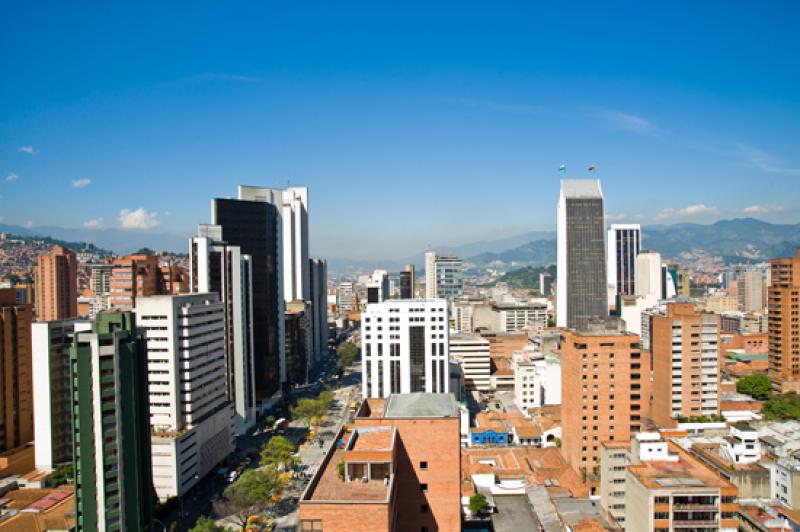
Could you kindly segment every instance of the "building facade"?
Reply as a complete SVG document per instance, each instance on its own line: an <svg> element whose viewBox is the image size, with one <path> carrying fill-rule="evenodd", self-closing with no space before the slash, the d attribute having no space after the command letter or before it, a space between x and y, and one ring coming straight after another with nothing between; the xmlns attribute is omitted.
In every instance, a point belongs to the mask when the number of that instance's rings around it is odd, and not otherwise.
<svg viewBox="0 0 800 532"><path fill-rule="evenodd" d="M150 296L158 294L158 285L159 269L158 258L152 255L136 254L115 259L112 263L113 268L109 282L110 290L109 308L125 311L131 311L135 308L137 298Z"/></svg>
<svg viewBox="0 0 800 532"><path fill-rule="evenodd" d="M780 258L771 260L770 283L768 294L769 374L775 389L800 392L800 329L797 325L798 306L800 308L800 247L795 257L790 258Z"/></svg>
<svg viewBox="0 0 800 532"><path fill-rule="evenodd" d="M451 359L459 364L463 373L465 391L475 391L488 392L491 387L490 381L491 363L489 341L477 335L458 335L450 337L449 342L450 355Z"/></svg>
<svg viewBox="0 0 800 532"><path fill-rule="evenodd" d="M43 254L38 257L35 271L35 310L37 321L59 320L78 317L77 301L78 297L77 277L78 261L74 252L61 246L56 245L49 254Z"/></svg>
<svg viewBox="0 0 800 532"><path fill-rule="evenodd" d="M413 299L415 296L415 268L414 264L407 264L404 270L400 272L400 299Z"/></svg>
<svg viewBox="0 0 800 532"><path fill-rule="evenodd" d="M31 327L33 319L33 310L31 305L18 305L14 288L0 289L0 453L14 449L30 442L34 436L31 334Z"/></svg>
<svg viewBox="0 0 800 532"><path fill-rule="evenodd" d="M616 306L617 295L636 295L636 260L641 248L641 226L637 224L612 224L608 230L607 239L607 269L609 293L609 307Z"/></svg>
<svg viewBox="0 0 800 532"><path fill-rule="evenodd" d="M608 298L605 251L605 233L603 199L599 180L562 180L557 219L557 326L583 330L592 318L601 318L608 315Z"/></svg>
<svg viewBox="0 0 800 532"><path fill-rule="evenodd" d="M387 270L375 270L370 277L366 285L367 297L367 304L380 303L389 299L390 298L389 287L389 278Z"/></svg>
<svg viewBox="0 0 800 532"><path fill-rule="evenodd" d="M449 335L447 303L442 299L429 300L392 300L376 304L370 304L362 314L361 324L363 392L364 397L387 397L392 394L421 392L434 393L450 393L449 370Z"/></svg>
<svg viewBox="0 0 800 532"><path fill-rule="evenodd" d="M659 299L663 298L663 286L661 256L658 252L650 251L643 251L636 257L636 286L635 295L646 298Z"/></svg>

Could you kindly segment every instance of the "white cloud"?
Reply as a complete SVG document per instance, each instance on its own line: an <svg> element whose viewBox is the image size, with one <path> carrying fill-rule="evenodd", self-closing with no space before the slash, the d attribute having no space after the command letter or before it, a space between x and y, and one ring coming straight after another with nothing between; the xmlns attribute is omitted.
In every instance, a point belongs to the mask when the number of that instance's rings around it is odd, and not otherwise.
<svg viewBox="0 0 800 532"><path fill-rule="evenodd" d="M658 131L658 127L644 117L628 113L616 109L601 108L592 110L594 115L604 121L611 127L615 129L641 134L653 133Z"/></svg>
<svg viewBox="0 0 800 532"><path fill-rule="evenodd" d="M142 208L134 210L122 209L119 214L119 218L120 226L124 229L132 229L145 230L152 229L159 226L160 223L157 219L158 213L154 212L149 212Z"/></svg>
<svg viewBox="0 0 800 532"><path fill-rule="evenodd" d="M785 207L781 205L754 205L742 209L742 212L746 214L763 214L781 212L785 210Z"/></svg>
<svg viewBox="0 0 800 532"><path fill-rule="evenodd" d="M95 219L86 221L83 223L83 227L87 229L99 229L103 227L103 217Z"/></svg>
<svg viewBox="0 0 800 532"><path fill-rule="evenodd" d="M19 176L16 173L12 172L8 174L5 179L8 182L12 182L18 180Z"/></svg>
<svg viewBox="0 0 800 532"><path fill-rule="evenodd" d="M82 179L74 180L71 183L73 188L79 188L77 189L83 188L87 186L91 183L91 179L87 178L80 178Z"/></svg>
<svg viewBox="0 0 800 532"><path fill-rule="evenodd" d="M29 220L24 223L24 227L29 228L33 227L33 222L30 220Z"/></svg>
<svg viewBox="0 0 800 532"><path fill-rule="evenodd" d="M32 155L36 153L35 149L31 146L20 146L17 150L18 152L27 154Z"/></svg>
<svg viewBox="0 0 800 532"><path fill-rule="evenodd" d="M739 156L757 168L765 172L785 175L790 176L800 177L800 168L787 167L781 164L774 156L763 150L741 143L737 146Z"/></svg>
<svg viewBox="0 0 800 532"><path fill-rule="evenodd" d="M665 208L656 215L656 220L666 220L676 218L683 218L696 217L714 214L718 214L719 210L715 207L702 204L696 204L681 209Z"/></svg>

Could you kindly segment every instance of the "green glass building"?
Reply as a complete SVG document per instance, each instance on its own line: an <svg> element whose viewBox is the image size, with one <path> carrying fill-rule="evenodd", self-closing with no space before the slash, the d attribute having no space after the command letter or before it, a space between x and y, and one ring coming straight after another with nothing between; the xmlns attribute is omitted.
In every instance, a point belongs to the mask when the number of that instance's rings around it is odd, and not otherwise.
<svg viewBox="0 0 800 532"><path fill-rule="evenodd" d="M147 355L144 339L137 333L133 312L109 312L98 315L91 331L77 332L70 353L72 413L73 419L73 459L76 483L76 518L78 531L149 531L152 520L153 496L149 418Z"/></svg>

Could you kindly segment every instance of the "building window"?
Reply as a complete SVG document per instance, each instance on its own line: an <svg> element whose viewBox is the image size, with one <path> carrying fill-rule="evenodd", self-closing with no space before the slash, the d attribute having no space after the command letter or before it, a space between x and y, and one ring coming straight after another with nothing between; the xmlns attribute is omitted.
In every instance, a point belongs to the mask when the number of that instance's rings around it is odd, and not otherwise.
<svg viewBox="0 0 800 532"><path fill-rule="evenodd" d="M301 520L301 531L322 531L323 529L322 524L322 520Z"/></svg>
<svg viewBox="0 0 800 532"><path fill-rule="evenodd" d="M428 468L428 462L426 461L421 461L419 465L421 471L422 470L427 470Z"/></svg>
<svg viewBox="0 0 800 532"><path fill-rule="evenodd" d="M428 490L428 484L426 483L422 483L421 482L420 487L421 492L426 493Z"/></svg>
<svg viewBox="0 0 800 532"><path fill-rule="evenodd" d="M422 504L420 507L421 514L422 513L428 513L429 511L429 505L427 504Z"/></svg>

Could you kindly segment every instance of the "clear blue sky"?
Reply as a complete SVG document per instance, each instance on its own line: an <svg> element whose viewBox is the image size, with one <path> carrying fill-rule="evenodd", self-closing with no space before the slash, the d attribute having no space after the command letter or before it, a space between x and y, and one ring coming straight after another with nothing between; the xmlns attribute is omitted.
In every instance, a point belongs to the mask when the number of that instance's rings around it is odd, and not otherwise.
<svg viewBox="0 0 800 532"><path fill-rule="evenodd" d="M585 177L591 162L602 180L609 219L647 223L704 222L750 214L769 221L800 222L800 41L797 37L798 2L685 2L575 3L557 9L554 2L352 3L280 2L139 3L5 2L0 9L0 211L5 223L66 226L141 227L187 235L209 219L209 198L235 195L237 183L310 186L313 253L339 257L401 257L431 244L454 244L554 227L560 163L566 163L568 177Z"/></svg>

